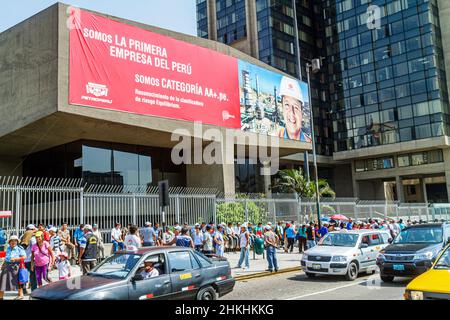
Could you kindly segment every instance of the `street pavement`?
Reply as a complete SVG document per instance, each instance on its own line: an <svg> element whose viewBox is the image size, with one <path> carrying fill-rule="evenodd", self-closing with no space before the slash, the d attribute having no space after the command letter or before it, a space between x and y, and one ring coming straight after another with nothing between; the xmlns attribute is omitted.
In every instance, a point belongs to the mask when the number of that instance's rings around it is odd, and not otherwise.
<svg viewBox="0 0 450 320"><path fill-rule="evenodd" d="M239 258L239 252L234 252L224 254L231 264L233 277L238 279L233 292L221 298L225 300L240 300L244 299L255 300L377 300L401 300L403 292L410 279L406 278L397 278L393 284L382 283L378 273L373 275L361 274L359 278L352 282L347 281L342 277L320 276L310 279L300 270L281 273L272 273L264 272L267 268L267 259L261 255L255 255L255 260L252 252L250 252L250 269L236 268ZM301 256L298 252L288 253L278 250L277 256L279 264L280 272L299 267ZM74 276L81 274L79 266L72 266ZM16 293L6 293L5 299L15 299ZM57 274L54 270L50 275L50 279L57 280ZM259 278L250 278L257 275Z"/></svg>
<svg viewBox="0 0 450 320"><path fill-rule="evenodd" d="M265 255L254 255L252 250L250 251L249 262L250 268L246 269L240 268L236 268L239 261L240 252L234 252L226 253L225 256L229 262L232 269L232 273L233 277L237 277L252 276L252 275L265 272L268 268L268 263ZM286 253L282 250L277 250L277 255L278 265L280 270L293 268L300 267L300 261L302 256L296 250L292 253ZM242 264L241 268L242 267L246 264Z"/></svg>
<svg viewBox="0 0 450 320"><path fill-rule="evenodd" d="M342 277L324 276L320 276L310 279L301 271L292 272L273 275L261 278L238 281L237 282L233 292L223 297L224 300L237 300L241 299L256 300L401 300L404 290L410 279L406 278L398 278L391 284L382 283L378 274L371 275L361 274L359 278L352 282L347 281Z"/></svg>

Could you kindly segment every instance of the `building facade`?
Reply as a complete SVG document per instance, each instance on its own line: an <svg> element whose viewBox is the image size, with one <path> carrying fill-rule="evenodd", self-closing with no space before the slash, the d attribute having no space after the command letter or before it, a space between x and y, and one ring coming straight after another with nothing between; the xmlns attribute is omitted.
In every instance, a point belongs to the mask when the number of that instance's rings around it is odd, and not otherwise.
<svg viewBox="0 0 450 320"><path fill-rule="evenodd" d="M127 104L119 103L119 108L108 107L108 103L126 96L126 83L131 83L131 93L140 95L139 102L157 103L161 106L173 106L162 93L136 91L137 86L157 91L158 84L153 83L158 73L165 72L165 77L176 74L177 79L189 79L189 72L196 72L197 82L207 77L178 63L170 70L167 60L161 59L168 54L156 44L170 46L172 55L183 46L188 50L198 50L212 57L235 63L237 76L238 60L267 71L276 78L288 77L284 73L224 44L97 13L83 10L87 16L95 16L93 29L84 28L79 32L81 45L87 39L92 42L89 50L106 49L104 58L120 63L126 60L130 68L150 73L154 78L132 73L129 79L118 73L119 90L114 90L113 79L109 85L73 80L71 74L85 75L89 69L101 72L106 68L88 64L99 58L92 55L85 65L70 63L75 58L72 28L67 22L78 13L66 5L58 3L0 34L0 176L13 176L51 178L81 178L88 184L155 186L161 180L169 180L169 185L175 187L196 187L213 188L226 194L234 194L236 190L244 192L265 192L269 189L268 180L259 175L261 167L267 166L249 159L238 165L237 158L227 161L223 158L229 151L234 153L242 145L261 151L261 145L245 139L244 143L233 140L231 144L223 140L219 142L203 135L207 129L216 129L225 137L227 128L212 124L203 124L203 132L196 134L194 120L186 121L178 115L184 110L173 112L175 117L155 116L151 114L157 105L141 107L140 111L120 111ZM189 162L177 164L172 160L172 153L179 140L174 140L172 134L181 129L193 134L192 139L200 141L200 152L212 143L218 143L215 155L223 160L212 164ZM278 138L280 155L285 156L311 148L311 143ZM168 78L159 79L173 85L174 96L192 106L199 103L186 94L193 86ZM106 107L93 107L90 102L81 104L71 103L72 96L68 89L80 84L81 98L104 103ZM235 114L219 110L216 121L239 120ZM155 57L153 64L159 61L158 70L149 68L149 56ZM215 94L206 90L198 96L219 99ZM197 150L194 143L182 151L193 155ZM231 131L235 136L242 135L239 122ZM261 134L250 132L246 136L260 142ZM150 40L146 44L131 37L138 35ZM236 80L236 95L233 99L239 104L239 84ZM115 36L130 29L128 39ZM222 96L220 101L229 101L230 97ZM104 29L94 31L97 24ZM204 113L211 115L209 108ZM114 73L112 69L104 74Z"/></svg>
<svg viewBox="0 0 450 320"><path fill-rule="evenodd" d="M319 176L329 178L340 196L354 196L361 199L382 200L398 200L402 202L448 202L450 194L449 111L449 102L450 32L446 28L450 21L450 2L443 0L300 0L295 1L283 0L208 0L198 2L198 8L203 7L210 11L207 23L211 32L215 29L218 17L217 4L230 15L238 3L241 8L245 4L247 20L241 23L248 31L256 29L256 34L238 39L227 37L228 44L235 47L235 41L241 43L236 47L273 66L296 77L305 77L305 66L309 59L322 58L322 71L312 77L311 87L317 150L319 155ZM288 156L286 161L302 164L303 155ZM199 32L199 36L211 38L211 34ZM258 47L256 55L248 49Z"/></svg>

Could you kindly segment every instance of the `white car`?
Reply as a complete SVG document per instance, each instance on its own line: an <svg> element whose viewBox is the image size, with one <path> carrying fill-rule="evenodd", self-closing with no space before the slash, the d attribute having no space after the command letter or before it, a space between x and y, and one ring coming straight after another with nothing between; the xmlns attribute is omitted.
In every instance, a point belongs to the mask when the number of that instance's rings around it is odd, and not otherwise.
<svg viewBox="0 0 450 320"><path fill-rule="evenodd" d="M302 269L308 277L313 277L317 274L340 275L344 275L347 280L355 280L360 272L374 273L377 267L376 262L378 252L388 246L392 238L389 232L384 230L347 230L343 230L329 233L322 238L316 246L306 251L303 255L301 262Z"/></svg>

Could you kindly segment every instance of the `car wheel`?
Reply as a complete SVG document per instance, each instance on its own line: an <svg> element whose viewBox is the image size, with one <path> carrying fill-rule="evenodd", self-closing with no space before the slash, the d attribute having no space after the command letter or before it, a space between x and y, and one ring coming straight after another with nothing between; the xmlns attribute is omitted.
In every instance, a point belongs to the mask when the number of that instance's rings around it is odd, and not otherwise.
<svg viewBox="0 0 450 320"><path fill-rule="evenodd" d="M308 278L314 278L316 275L317 274L306 272L305 273Z"/></svg>
<svg viewBox="0 0 450 320"><path fill-rule="evenodd" d="M217 294L214 288L210 286L205 287L201 288L197 294L197 300L216 300L217 298Z"/></svg>
<svg viewBox="0 0 450 320"><path fill-rule="evenodd" d="M393 282L394 278L394 276L384 275L381 274L380 277L383 282L385 282L389 283Z"/></svg>
<svg viewBox="0 0 450 320"><path fill-rule="evenodd" d="M346 280L350 281L354 281L357 277L359 272L357 264L355 262L351 262L348 267L348 270L346 275L345 276Z"/></svg>

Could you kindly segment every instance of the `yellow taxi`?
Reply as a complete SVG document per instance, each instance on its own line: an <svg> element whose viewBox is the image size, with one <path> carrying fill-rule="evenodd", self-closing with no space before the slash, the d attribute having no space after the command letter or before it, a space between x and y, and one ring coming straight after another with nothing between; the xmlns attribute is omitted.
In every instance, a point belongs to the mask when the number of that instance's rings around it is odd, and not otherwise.
<svg viewBox="0 0 450 320"><path fill-rule="evenodd" d="M409 283L404 294L404 298L407 300L450 300L450 242L440 254L433 265L430 270L417 277Z"/></svg>

